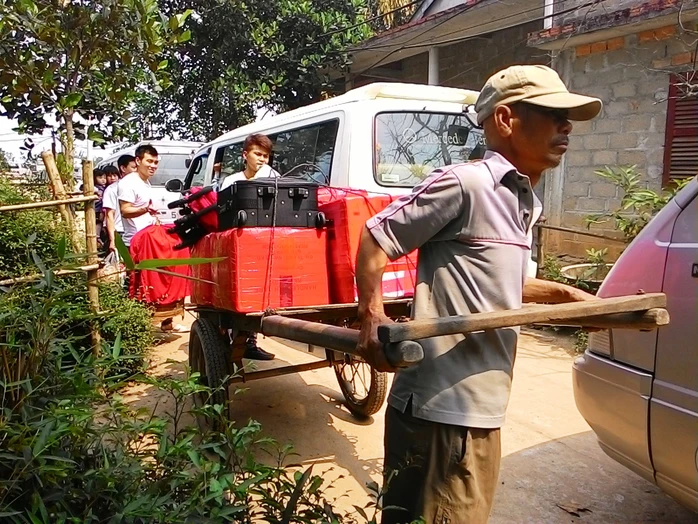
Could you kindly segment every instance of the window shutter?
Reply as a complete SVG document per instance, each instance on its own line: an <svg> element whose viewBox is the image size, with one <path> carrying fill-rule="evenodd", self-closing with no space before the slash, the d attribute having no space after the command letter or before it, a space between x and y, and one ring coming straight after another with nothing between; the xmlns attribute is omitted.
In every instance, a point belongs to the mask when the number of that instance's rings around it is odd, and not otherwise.
<svg viewBox="0 0 698 524"><path fill-rule="evenodd" d="M667 123L665 136L664 169L663 181L665 185L673 179L690 177L698 175L698 70L689 72L671 75L667 113Z"/></svg>

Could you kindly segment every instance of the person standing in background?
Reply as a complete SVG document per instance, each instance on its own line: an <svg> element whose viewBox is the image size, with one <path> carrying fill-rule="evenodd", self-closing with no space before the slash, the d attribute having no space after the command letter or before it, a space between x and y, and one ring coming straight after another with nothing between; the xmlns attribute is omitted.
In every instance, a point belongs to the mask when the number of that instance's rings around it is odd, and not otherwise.
<svg viewBox="0 0 698 524"><path fill-rule="evenodd" d="M117 166L120 172L120 178L122 178L129 174L134 173L137 169L136 161L134 156L128 154L124 154L119 157L117 161Z"/></svg>
<svg viewBox="0 0 698 524"><path fill-rule="evenodd" d="M122 171L112 165L109 165L104 168L107 178L108 185L103 195L102 204L105 217L105 227L107 235L105 241L109 251L116 252L115 235L118 232L123 238L124 229L118 199L118 184Z"/></svg>
<svg viewBox="0 0 698 524"><path fill-rule="evenodd" d="M106 175L102 169L98 168L93 170L94 192L99 198L95 202L96 230L96 234L99 248L103 248L102 237L102 231L104 223L103 204L103 194L107 186Z"/></svg>

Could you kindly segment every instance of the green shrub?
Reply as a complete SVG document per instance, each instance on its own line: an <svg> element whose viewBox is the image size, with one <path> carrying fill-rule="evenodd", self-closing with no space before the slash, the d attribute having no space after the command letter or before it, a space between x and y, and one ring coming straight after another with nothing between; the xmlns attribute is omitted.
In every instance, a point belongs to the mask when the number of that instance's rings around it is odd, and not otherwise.
<svg viewBox="0 0 698 524"><path fill-rule="evenodd" d="M145 362L144 355L154 342L152 327L151 312L145 305L129 298L127 292L117 283L105 283L100 286L99 294L102 313L100 321L100 330L106 342L113 343L120 336L120 350L122 354L130 358L127 370L134 372L142 370Z"/></svg>
<svg viewBox="0 0 698 524"><path fill-rule="evenodd" d="M540 277L543 279L566 284L568 281L561 271L562 266L557 256L546 254L544 258L543 263L540 268Z"/></svg>
<svg viewBox="0 0 698 524"><path fill-rule="evenodd" d="M10 278L27 274L36 270L29 251L27 240L31 238L31 246L44 261L51 263L57 260L55 249L59 238L63 236L64 230L54 208L0 213L0 279ZM45 191L40 190L34 194L11 183L7 178L0 176L0 205L8 205L25 203L37 200L48 200L49 198Z"/></svg>
<svg viewBox="0 0 698 524"><path fill-rule="evenodd" d="M634 239L650 220L673 198L675 194L689 182L691 178L675 181L663 191L659 192L646 188L641 175L635 165L629 166L606 167L600 170L595 171L596 175L609 181L623 193L620 204L616 209L605 212L584 217L588 228L592 224L612 221L616 229L622 232L627 241Z"/></svg>
<svg viewBox="0 0 698 524"><path fill-rule="evenodd" d="M383 494L375 483L368 486L374 501L352 514L338 513L323 494L326 483L309 468L301 472L286 464L292 450L263 437L260 425L253 421L240 428L225 418L222 404L195 408L194 395L213 398L211 390L201 385L198 374L187 371L185 378L140 379L156 394L158 389L169 397L165 414L129 408L117 393L122 380L113 371L125 368L121 335L97 357L89 349L88 325L95 318L87 314L83 277L55 279L51 271L45 270L43 279L33 286L18 286L6 293L0 302L0 521L25 524L82 523L129 523L134 524L208 522L334 523L375 522ZM131 307L118 290L107 288L102 297L113 308ZM213 419L215 429L203 429L182 423L186 414ZM273 465L262 464L255 458L262 449L277 458ZM132 311L116 323L142 315Z"/></svg>
<svg viewBox="0 0 698 524"><path fill-rule="evenodd" d="M0 377L5 389L3 399L12 404L21 404L26 392L30 393L42 384L46 388L59 387L61 370L80 359L82 354L90 351L89 324L91 317L87 311L86 299L68 281L53 281L50 277L33 285L16 285L0 295Z"/></svg>

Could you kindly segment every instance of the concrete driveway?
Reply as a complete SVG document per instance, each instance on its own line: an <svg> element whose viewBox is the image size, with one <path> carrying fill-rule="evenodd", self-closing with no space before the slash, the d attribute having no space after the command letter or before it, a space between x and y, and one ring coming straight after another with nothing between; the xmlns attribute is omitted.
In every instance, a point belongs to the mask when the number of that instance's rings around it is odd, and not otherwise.
<svg viewBox="0 0 698 524"><path fill-rule="evenodd" d="M519 346L514 376L514 385L506 423L502 431L503 455L499 486L490 523L561 523L565 522L612 523L644 523L655 522L685 524L698 522L698 517L661 493L657 488L608 458L597 445L594 435L575 407L572 390L571 371L573 356L569 339L534 330L524 330ZM362 506L369 500L366 484L372 480L380 482L384 409L369 420L356 421L344 407L333 370L321 369L307 372L249 382L244 393L236 397L232 408L234 420L243 423L252 418L261 423L266 435L282 444L291 443L298 455L291 458L293 462L314 466L314 473L324 472L323 476L332 486L327 494L337 498L336 507L350 510L354 504ZM314 360L314 356L276 341L260 337L261 346L277 355L276 362L258 364L259 369ZM155 358L164 364L166 358L186 360L186 336L157 348Z"/></svg>

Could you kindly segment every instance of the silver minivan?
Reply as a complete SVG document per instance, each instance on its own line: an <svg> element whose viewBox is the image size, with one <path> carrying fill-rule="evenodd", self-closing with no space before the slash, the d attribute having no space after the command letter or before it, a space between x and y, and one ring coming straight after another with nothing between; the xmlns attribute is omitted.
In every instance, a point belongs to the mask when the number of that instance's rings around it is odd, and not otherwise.
<svg viewBox="0 0 698 524"><path fill-rule="evenodd" d="M574 394L578 409L594 431L601 447L609 456L655 484L666 493L698 513L698 176L681 190L652 220L626 249L604 281L598 293L602 298L646 292L666 293L671 320L668 326L650 332L616 329L591 333L586 353L575 361L573 371Z"/></svg>

